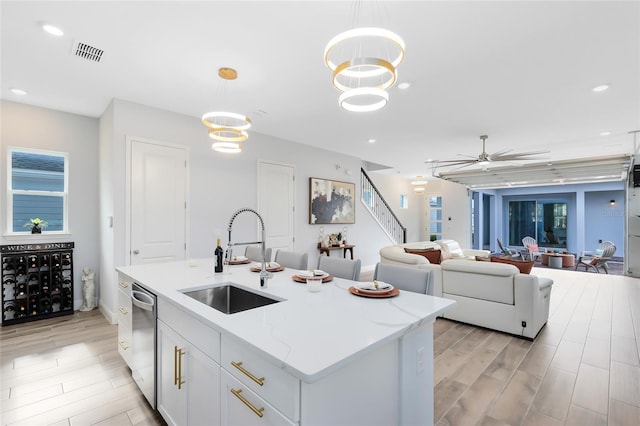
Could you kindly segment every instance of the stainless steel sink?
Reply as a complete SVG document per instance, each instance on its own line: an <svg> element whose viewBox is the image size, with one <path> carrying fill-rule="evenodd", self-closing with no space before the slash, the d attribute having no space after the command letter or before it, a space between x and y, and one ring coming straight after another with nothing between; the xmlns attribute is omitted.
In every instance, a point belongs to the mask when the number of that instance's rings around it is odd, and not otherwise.
<svg viewBox="0 0 640 426"><path fill-rule="evenodd" d="M184 294L200 302L226 314L231 314L275 303L280 301L243 289L230 283L225 285L205 288L196 290L183 291Z"/></svg>

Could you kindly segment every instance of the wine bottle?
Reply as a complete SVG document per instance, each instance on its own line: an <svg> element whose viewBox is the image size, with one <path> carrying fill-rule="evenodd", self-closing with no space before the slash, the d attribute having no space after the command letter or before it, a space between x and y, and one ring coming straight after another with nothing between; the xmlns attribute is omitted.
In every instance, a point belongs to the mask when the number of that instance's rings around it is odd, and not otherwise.
<svg viewBox="0 0 640 426"><path fill-rule="evenodd" d="M214 254L215 252L215 266L214 270L217 274L223 272L223 250L220 244L220 238L218 238L217 240L217 244Z"/></svg>

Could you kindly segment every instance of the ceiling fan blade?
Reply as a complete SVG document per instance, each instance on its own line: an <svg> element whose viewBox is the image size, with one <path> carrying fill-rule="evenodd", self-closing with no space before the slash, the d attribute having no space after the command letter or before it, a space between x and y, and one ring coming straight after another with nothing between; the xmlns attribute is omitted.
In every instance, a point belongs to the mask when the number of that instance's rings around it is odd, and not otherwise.
<svg viewBox="0 0 640 426"><path fill-rule="evenodd" d="M533 151L529 152L524 152L508 154L504 154L496 153L489 156L492 161L507 161L522 160L537 159L541 159L540 157L534 158L525 158L528 157L535 156L549 153L549 151Z"/></svg>
<svg viewBox="0 0 640 426"><path fill-rule="evenodd" d="M489 157L501 156L514 150L510 149L504 149L506 150L501 150L489 155Z"/></svg>
<svg viewBox="0 0 640 426"><path fill-rule="evenodd" d="M446 160L437 160L433 162L440 163L473 163L477 162L477 158L473 157L469 157L469 159Z"/></svg>
<svg viewBox="0 0 640 426"><path fill-rule="evenodd" d="M460 165L468 166L477 163L477 160L460 160L458 161L454 160L450 160L448 161L438 161L436 167L450 167ZM442 163L448 163L446 164L440 164Z"/></svg>
<svg viewBox="0 0 640 426"><path fill-rule="evenodd" d="M476 163L466 162L460 162L462 163L454 164L449 164L441 166L443 167L447 167L447 169L446 173L451 173L465 168L473 165ZM453 167L456 166L460 166L451 169L448 167Z"/></svg>

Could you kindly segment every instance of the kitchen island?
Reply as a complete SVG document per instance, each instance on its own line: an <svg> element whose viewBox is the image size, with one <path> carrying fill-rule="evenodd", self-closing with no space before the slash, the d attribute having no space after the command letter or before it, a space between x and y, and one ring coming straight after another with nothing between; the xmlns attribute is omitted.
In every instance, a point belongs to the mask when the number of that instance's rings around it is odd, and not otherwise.
<svg viewBox="0 0 640 426"><path fill-rule="evenodd" d="M396 297L385 299L362 298L349 293L351 281L339 279L323 284L321 292L308 292L305 284L294 282L290 277L298 271L288 269L275 273L265 289L260 289L258 274L250 271L249 265L230 266L224 274L213 274L213 259L143 265L118 268L121 289L135 281L158 297L157 366L157 408L169 424L255 424L258 420L265 424L334 425L427 425L433 423L433 323L436 317L455 302L449 300L403 291ZM222 285L228 283L274 299L279 302L232 314L225 314L184 294L188 291Z"/></svg>

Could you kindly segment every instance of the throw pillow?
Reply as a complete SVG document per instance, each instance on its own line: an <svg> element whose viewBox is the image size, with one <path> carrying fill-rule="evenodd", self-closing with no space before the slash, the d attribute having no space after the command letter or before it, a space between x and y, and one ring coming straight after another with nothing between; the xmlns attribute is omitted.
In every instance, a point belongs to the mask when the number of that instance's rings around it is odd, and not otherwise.
<svg viewBox="0 0 640 426"><path fill-rule="evenodd" d="M590 262L591 265L597 265L598 262L600 258L601 257L597 256L593 258Z"/></svg>
<svg viewBox="0 0 640 426"><path fill-rule="evenodd" d="M520 271L520 273L529 274L534 264L534 261L518 261L510 259L506 259L497 257L491 257L491 262L494 262L510 264L516 266Z"/></svg>
<svg viewBox="0 0 640 426"><path fill-rule="evenodd" d="M417 249L403 248L406 253L421 255L425 257L430 263L435 264L440 264L441 260L441 250L436 250L431 248L429 249Z"/></svg>
<svg viewBox="0 0 640 426"><path fill-rule="evenodd" d="M527 247L530 251L535 253L539 252L539 248L537 244L535 245L531 244L533 245L528 245Z"/></svg>

